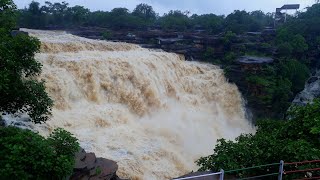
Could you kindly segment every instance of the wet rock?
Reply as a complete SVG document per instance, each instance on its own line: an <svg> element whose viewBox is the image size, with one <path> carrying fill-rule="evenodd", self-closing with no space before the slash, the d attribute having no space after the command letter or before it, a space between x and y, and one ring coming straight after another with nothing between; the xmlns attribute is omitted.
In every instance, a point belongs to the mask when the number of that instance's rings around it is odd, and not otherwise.
<svg viewBox="0 0 320 180"><path fill-rule="evenodd" d="M80 149L80 151L79 152L75 154L76 159L76 163L75 163L73 175L69 178L72 180L79 180L77 179L86 180L121 180L116 174L118 167L117 163L114 161L102 158L96 158L95 154L93 153L86 153L84 149Z"/></svg>
<svg viewBox="0 0 320 180"><path fill-rule="evenodd" d="M118 171L118 166L116 162L114 161L102 158L98 158L97 161L97 168L101 169L101 173L98 176L98 177L103 179L105 178L109 178L113 177L116 173L117 169Z"/></svg>
<svg viewBox="0 0 320 180"><path fill-rule="evenodd" d="M313 101L313 99L320 97L320 71L319 71L315 73L313 77L310 78L307 82L303 91L296 95L295 99L293 101L294 104L301 105L305 105Z"/></svg>

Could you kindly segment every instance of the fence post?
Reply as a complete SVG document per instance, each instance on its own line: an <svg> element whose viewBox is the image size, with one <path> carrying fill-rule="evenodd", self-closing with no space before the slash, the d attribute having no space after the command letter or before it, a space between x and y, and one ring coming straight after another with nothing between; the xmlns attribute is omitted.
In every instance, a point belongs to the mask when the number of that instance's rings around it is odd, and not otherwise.
<svg viewBox="0 0 320 180"><path fill-rule="evenodd" d="M284 167L283 169L284 165L284 161L282 160L281 159L280 164L279 171L278 180L282 180L283 174L283 173Z"/></svg>
<svg viewBox="0 0 320 180"><path fill-rule="evenodd" d="M219 171L221 172L220 176L220 180L224 180L224 170L222 169Z"/></svg>

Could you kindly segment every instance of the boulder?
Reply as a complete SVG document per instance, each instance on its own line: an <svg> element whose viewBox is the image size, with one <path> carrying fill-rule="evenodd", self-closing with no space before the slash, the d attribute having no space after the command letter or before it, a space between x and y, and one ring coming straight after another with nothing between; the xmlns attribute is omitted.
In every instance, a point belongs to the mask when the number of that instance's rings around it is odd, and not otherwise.
<svg viewBox="0 0 320 180"><path fill-rule="evenodd" d="M80 149L75 155L76 158L73 173L71 177L69 178L72 180L80 180L78 179L85 180L121 180L116 174L118 167L117 163L114 161L103 158L96 158L95 154L93 153L86 153L84 149Z"/></svg>

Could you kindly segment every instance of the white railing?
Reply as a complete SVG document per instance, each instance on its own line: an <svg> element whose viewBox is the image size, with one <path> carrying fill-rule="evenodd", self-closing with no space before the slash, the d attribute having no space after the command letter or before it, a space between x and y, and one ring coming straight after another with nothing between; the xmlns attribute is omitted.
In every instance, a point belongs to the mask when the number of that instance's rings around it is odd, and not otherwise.
<svg viewBox="0 0 320 180"><path fill-rule="evenodd" d="M220 172L207 174L194 176L190 177L180 178L176 178L172 180L186 180L198 178L204 177L215 176L219 175L220 176L219 180L223 180L224 178L224 172L222 169Z"/></svg>

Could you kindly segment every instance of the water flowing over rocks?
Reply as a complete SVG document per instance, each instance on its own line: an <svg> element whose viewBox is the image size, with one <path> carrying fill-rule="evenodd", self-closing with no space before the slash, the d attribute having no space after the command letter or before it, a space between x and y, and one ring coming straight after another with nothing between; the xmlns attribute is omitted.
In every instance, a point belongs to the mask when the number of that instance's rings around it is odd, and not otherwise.
<svg viewBox="0 0 320 180"><path fill-rule="evenodd" d="M32 36L39 38L41 42L41 52L35 56L43 65L43 72L40 78L46 81L47 91L55 103L52 111L53 117L44 127L34 127L43 135L48 135L54 128L61 127L71 132L79 139L81 146L88 152L94 152L98 156L116 161L118 165L118 175L123 178L138 179L170 179L197 169L194 161L201 157L211 153L218 138L232 139L245 132L254 132L251 126L246 119L242 97L235 85L228 83L222 70L217 66L195 62L186 62L183 56L158 50L150 50L142 48L138 45L92 40L71 35L64 32L36 31L24 29Z"/></svg>

